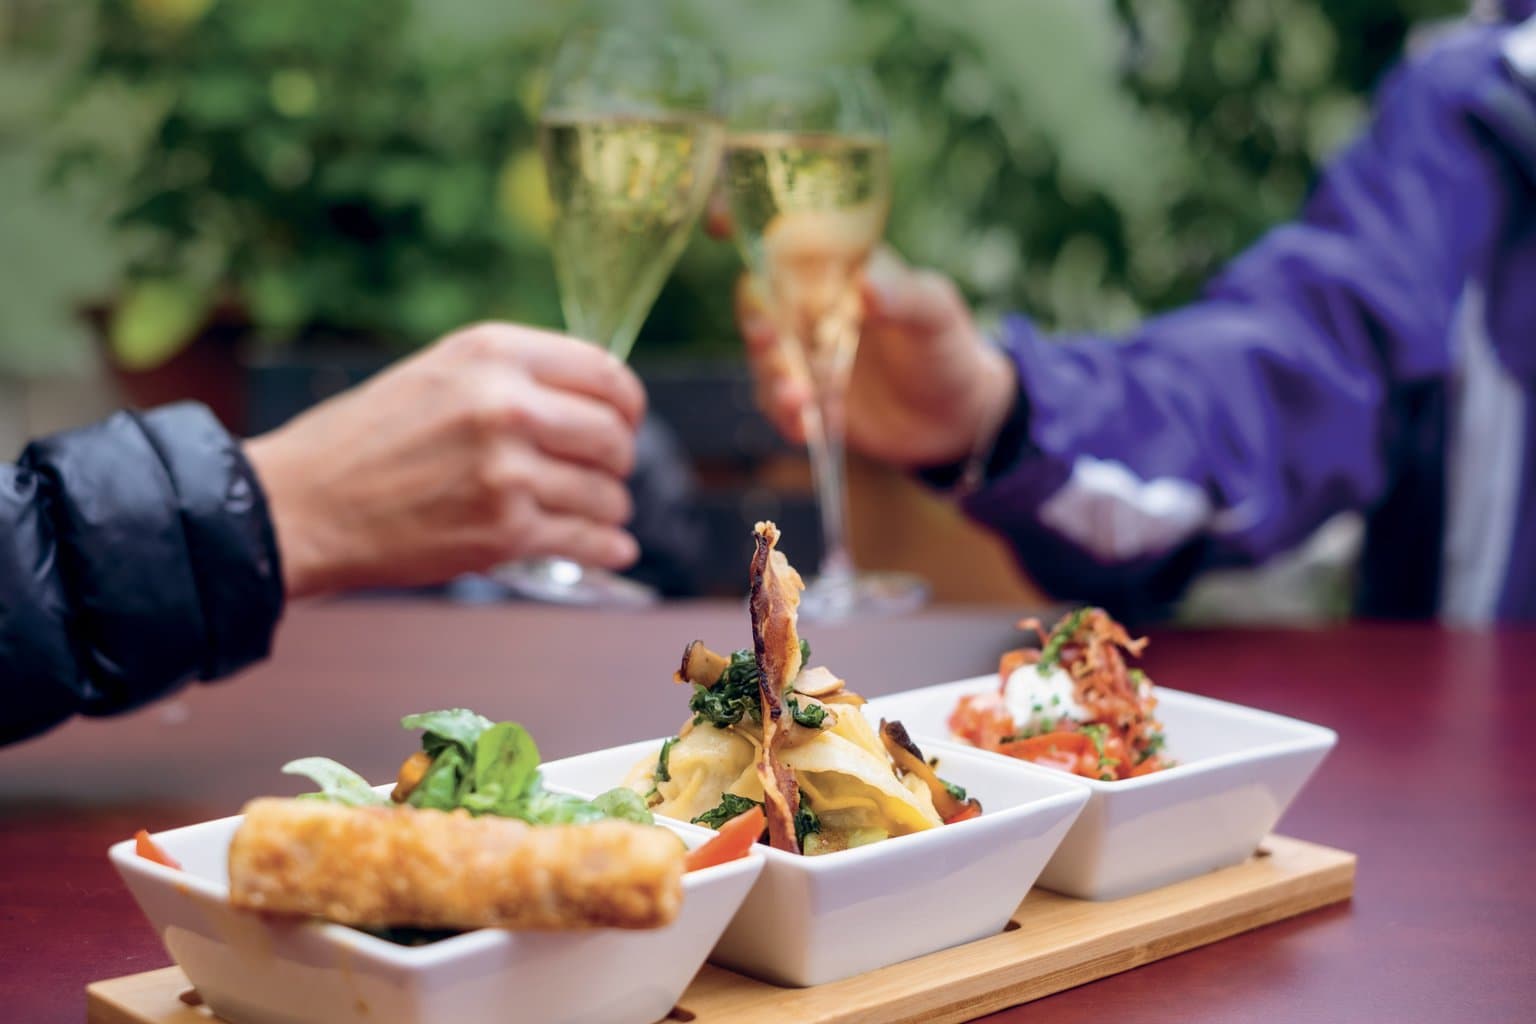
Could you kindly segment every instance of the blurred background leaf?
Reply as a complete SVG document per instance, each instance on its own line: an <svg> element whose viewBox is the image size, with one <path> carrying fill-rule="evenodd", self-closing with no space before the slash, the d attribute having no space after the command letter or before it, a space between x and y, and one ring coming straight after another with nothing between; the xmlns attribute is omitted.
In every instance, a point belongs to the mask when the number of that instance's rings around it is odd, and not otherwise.
<svg viewBox="0 0 1536 1024"><path fill-rule="evenodd" d="M1221 262L1299 205L1320 162L1358 127L1371 88L1415 24L1459 13L1459 0L967 0L785 0L769 5L686 0L640 4L510 4L493 0L85 0L0 0L0 252L0 369L37 373L77 364L89 351L73 309L88 300L117 307L111 343L118 358L145 366L174 352L210 306L233 303L269 345L352 339L403 351L473 318L504 317L540 324L560 323L545 238L548 209L533 133L541 64L572 19L622 17L677 25L716 41L736 71L840 62L873 66L891 103L896 199L890 239L912 259L952 274L985 316L1020 308L1054 328L1111 330L1190 297ZM686 252L641 336L642 352L734 352L728 293L738 265L729 247L699 239Z"/></svg>

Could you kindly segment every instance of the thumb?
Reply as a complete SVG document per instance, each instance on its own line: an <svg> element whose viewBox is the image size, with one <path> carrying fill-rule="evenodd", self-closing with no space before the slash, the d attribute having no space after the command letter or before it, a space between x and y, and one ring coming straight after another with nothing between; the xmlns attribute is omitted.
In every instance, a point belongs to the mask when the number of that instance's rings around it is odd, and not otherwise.
<svg viewBox="0 0 1536 1024"><path fill-rule="evenodd" d="M954 284L946 277L935 272L912 269L890 254L881 251L872 259L866 274L864 287L867 325L882 324L925 335L942 334L961 322L966 314L965 304Z"/></svg>

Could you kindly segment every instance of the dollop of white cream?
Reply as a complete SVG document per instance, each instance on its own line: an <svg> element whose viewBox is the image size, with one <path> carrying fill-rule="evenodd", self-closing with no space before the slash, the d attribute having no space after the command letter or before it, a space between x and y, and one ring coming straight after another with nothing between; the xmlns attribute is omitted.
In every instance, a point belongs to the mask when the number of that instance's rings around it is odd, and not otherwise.
<svg viewBox="0 0 1536 1024"><path fill-rule="evenodd" d="M1075 701L1075 685L1069 674L1059 666L1054 666L1043 675L1036 665L1026 665L1013 670L1004 689L1004 700L1013 718L1018 735L1052 731L1058 721L1065 719L1080 722L1087 720L1087 711Z"/></svg>

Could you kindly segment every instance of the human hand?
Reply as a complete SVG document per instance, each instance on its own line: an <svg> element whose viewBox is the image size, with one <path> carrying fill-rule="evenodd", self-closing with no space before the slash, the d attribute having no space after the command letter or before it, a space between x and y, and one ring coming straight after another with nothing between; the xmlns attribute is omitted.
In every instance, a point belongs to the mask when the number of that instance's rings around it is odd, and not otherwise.
<svg viewBox="0 0 1536 1024"><path fill-rule="evenodd" d="M290 597L368 586L428 584L523 557L558 555L603 568L622 568L637 559L639 546L622 527L633 512L625 481L634 463L634 435L644 411L644 393L638 380L620 361L595 346L561 335L508 324L488 323L455 332L362 385L321 404L278 430L247 442L245 450L268 496Z"/></svg>
<svg viewBox="0 0 1536 1024"><path fill-rule="evenodd" d="M1006 357L982 338L963 299L950 280L934 272L914 270L884 251L872 259L863 284L864 325L847 392L845 412L848 445L862 453L908 469L963 460L1003 421L1017 385ZM737 318L754 376L758 405L787 439L804 443L802 413L813 398L808 381L790 371L774 326L746 276L737 287Z"/></svg>

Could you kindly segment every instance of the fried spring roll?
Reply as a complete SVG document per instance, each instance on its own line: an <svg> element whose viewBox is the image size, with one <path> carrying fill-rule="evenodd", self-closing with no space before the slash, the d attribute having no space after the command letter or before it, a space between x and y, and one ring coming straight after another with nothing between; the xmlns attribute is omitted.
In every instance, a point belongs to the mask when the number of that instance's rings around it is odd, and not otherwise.
<svg viewBox="0 0 1536 1024"><path fill-rule="evenodd" d="M676 837L663 829L622 821L532 826L517 820L402 807L354 808L319 801L266 798L250 802L229 850L230 900L235 906L269 912L315 915L340 923L369 927L403 926L450 929L484 927L553 930L593 927L648 928L664 926L676 918L682 899L683 847Z"/></svg>

